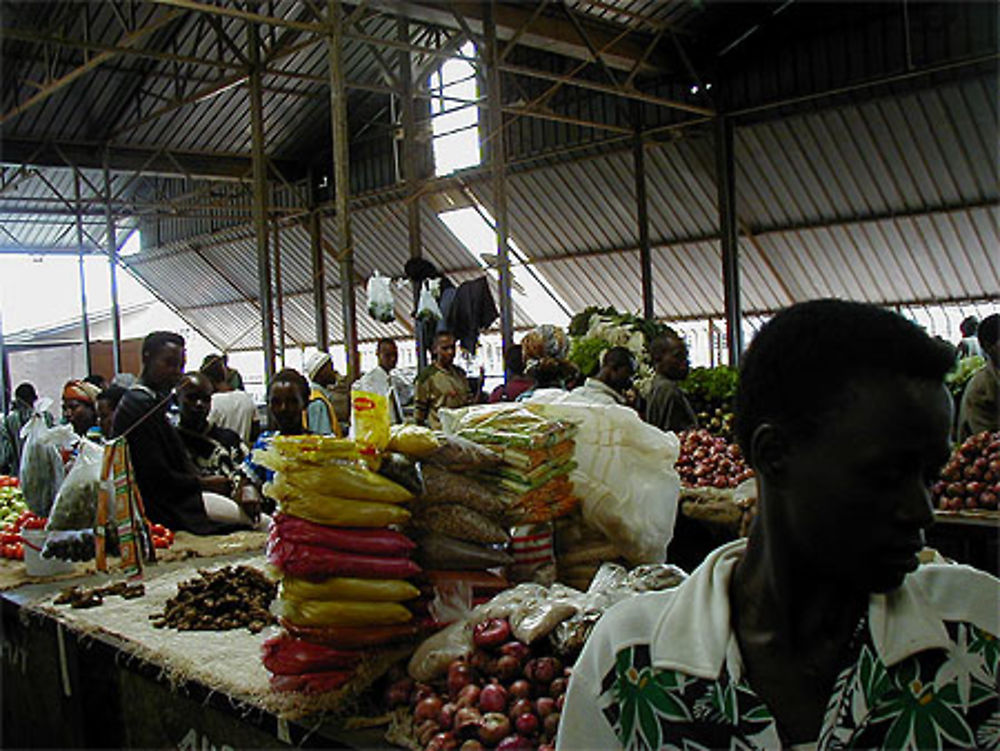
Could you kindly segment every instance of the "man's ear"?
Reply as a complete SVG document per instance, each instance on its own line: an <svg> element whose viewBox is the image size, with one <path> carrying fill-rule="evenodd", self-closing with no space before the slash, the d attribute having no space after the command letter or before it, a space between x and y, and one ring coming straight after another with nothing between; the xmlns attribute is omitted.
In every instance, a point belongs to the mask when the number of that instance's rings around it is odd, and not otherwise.
<svg viewBox="0 0 1000 751"><path fill-rule="evenodd" d="M755 430L751 439L751 464L758 473L770 479L778 479L784 474L789 446L785 433L781 428L770 423L762 423Z"/></svg>

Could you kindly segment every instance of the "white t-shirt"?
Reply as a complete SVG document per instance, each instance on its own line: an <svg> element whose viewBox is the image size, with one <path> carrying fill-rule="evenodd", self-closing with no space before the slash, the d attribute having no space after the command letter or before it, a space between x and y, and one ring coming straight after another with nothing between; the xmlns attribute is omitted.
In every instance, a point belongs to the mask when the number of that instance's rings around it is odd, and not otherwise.
<svg viewBox="0 0 1000 751"><path fill-rule="evenodd" d="M251 427L256 414L256 407L252 397L245 391L235 390L228 392L219 392L212 395L211 408L208 421L217 426L229 429L237 433L246 444L250 444Z"/></svg>

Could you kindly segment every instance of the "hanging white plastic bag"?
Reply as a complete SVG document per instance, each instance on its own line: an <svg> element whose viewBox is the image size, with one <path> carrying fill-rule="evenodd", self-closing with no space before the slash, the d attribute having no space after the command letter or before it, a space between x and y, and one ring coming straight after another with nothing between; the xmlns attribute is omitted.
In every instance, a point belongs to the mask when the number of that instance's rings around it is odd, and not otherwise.
<svg viewBox="0 0 1000 751"><path fill-rule="evenodd" d="M84 438L80 443L76 459L60 487L50 513L46 530L69 530L92 529L96 521L99 484L104 454L103 446Z"/></svg>
<svg viewBox="0 0 1000 751"><path fill-rule="evenodd" d="M381 276L376 269L368 281L367 286L368 309L371 315L375 320L385 323L390 323L395 320L394 303L391 288L391 279Z"/></svg>
<svg viewBox="0 0 1000 751"><path fill-rule="evenodd" d="M421 320L431 320L435 321L440 320L442 316L440 308L434 294L429 280L425 280L422 286L417 309L417 318Z"/></svg>
<svg viewBox="0 0 1000 751"><path fill-rule="evenodd" d="M30 509L39 516L47 516L65 475L65 471L59 449L70 446L76 438L71 425L60 425L50 428L46 426L44 414L51 402L47 397L36 401L34 414L21 430L21 437L25 439L19 474L23 496Z"/></svg>

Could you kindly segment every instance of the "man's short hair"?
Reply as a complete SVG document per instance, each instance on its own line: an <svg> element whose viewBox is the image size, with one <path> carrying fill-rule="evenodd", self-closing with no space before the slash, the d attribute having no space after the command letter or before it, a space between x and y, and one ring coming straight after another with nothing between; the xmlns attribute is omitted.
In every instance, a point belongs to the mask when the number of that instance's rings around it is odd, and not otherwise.
<svg viewBox="0 0 1000 751"><path fill-rule="evenodd" d="M521 345L512 345L504 354L504 362L507 370L516 375L523 375L525 371L525 366L523 358L523 350Z"/></svg>
<svg viewBox="0 0 1000 751"><path fill-rule="evenodd" d="M385 345L391 344L395 346L396 344L395 340L390 337L385 337L378 340L376 347L376 353Z"/></svg>
<svg viewBox="0 0 1000 751"><path fill-rule="evenodd" d="M177 389L180 390L185 381L190 381L196 383L200 382L205 386L207 386L210 393L213 391L213 385L209 376L202 370L190 371L183 374L178 383Z"/></svg>
<svg viewBox="0 0 1000 751"><path fill-rule="evenodd" d="M626 347L617 346L609 349L604 355L602 362L602 368L610 368L629 367L634 373L636 369L636 361L634 355Z"/></svg>
<svg viewBox="0 0 1000 751"><path fill-rule="evenodd" d="M823 299L793 305L779 313L760 329L742 358L736 404L736 435L744 454L752 460L751 441L757 426L768 422L783 426L794 439L808 438L813 434L853 378L873 374L939 380L954 366L954 358L949 349L933 339L914 323L891 311L868 304L831 299Z"/></svg>
<svg viewBox="0 0 1000 751"><path fill-rule="evenodd" d="M655 362L659 360L667 349L674 345L675 342L679 341L683 342L683 338L672 328L666 327L664 331L657 335L652 341L649 346L650 358Z"/></svg>
<svg viewBox="0 0 1000 751"><path fill-rule="evenodd" d="M277 372L272 378L268 390L268 396L275 385L279 383L289 383L298 387L302 396L304 406L309 403L311 391L310 385L304 376L296 370L291 368L286 368Z"/></svg>
<svg viewBox="0 0 1000 751"><path fill-rule="evenodd" d="M103 387L106 382L105 378L99 374L95 373L91 373L86 376L83 381L99 387Z"/></svg>
<svg viewBox="0 0 1000 751"><path fill-rule="evenodd" d="M976 335L979 323L978 319L974 316L968 316L960 323L960 331L963 337L967 337Z"/></svg>
<svg viewBox="0 0 1000 751"><path fill-rule="evenodd" d="M984 352L993 352L1000 342L1000 315L994 314L985 318L980 322L977 333L977 338Z"/></svg>
<svg viewBox="0 0 1000 751"><path fill-rule="evenodd" d="M182 348L185 348L185 340L181 335L174 332L164 331L156 331L149 334L144 338L141 351L142 357L152 356L156 354L166 346L170 344L175 344Z"/></svg>
<svg viewBox="0 0 1000 751"><path fill-rule="evenodd" d="M226 370L224 356L217 354L209 354L203 360L200 369L201 373L207 376L212 383L219 383L226 380Z"/></svg>
<svg viewBox="0 0 1000 751"><path fill-rule="evenodd" d="M434 338L435 345L442 337L450 337L454 340L456 338L453 332L449 330L442 330L437 332Z"/></svg>
<svg viewBox="0 0 1000 751"><path fill-rule="evenodd" d="M118 385L112 384L99 393L97 399L99 401L106 401L110 405L112 409L116 408L119 403L126 392L126 389Z"/></svg>
<svg viewBox="0 0 1000 751"><path fill-rule="evenodd" d="M34 387L31 383L25 382L17 386L14 393L16 398L21 400L29 404L33 404L37 399L37 394Z"/></svg>

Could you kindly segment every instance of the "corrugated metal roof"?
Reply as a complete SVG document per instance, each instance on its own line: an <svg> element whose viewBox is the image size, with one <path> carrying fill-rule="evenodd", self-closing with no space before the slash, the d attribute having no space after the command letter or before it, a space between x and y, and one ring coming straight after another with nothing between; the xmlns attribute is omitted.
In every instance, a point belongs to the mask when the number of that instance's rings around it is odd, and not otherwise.
<svg viewBox="0 0 1000 751"><path fill-rule="evenodd" d="M997 184L986 179L984 162L997 128L996 106L989 101L996 83L978 78L893 98L822 110L780 121L739 127L735 134L739 217L753 235L741 237L741 298L746 311L771 311L798 300L830 295L882 303L1000 297ZM637 312L641 307L631 150L511 174L508 183L511 234L538 273L573 310L600 303ZM723 308L712 139L697 135L646 147L656 314L667 319L718 316ZM174 294L174 266L188 263L189 255L173 255L137 266L154 288L169 289L170 301L183 309L200 301L197 322L240 346L255 347L260 333L246 322L256 314L254 306L240 302L236 317L229 303L240 296L225 285ZM400 201L368 206L352 214L358 281L376 270L397 275L408 258L405 205ZM299 344L312 339L311 275L308 234L299 226L281 231L287 336ZM472 257L425 204L422 219L425 256L458 282L482 273ZM201 251L249 297L256 297L255 245L244 226L241 239L215 243ZM339 284L336 264L327 263L330 332L339 332ZM359 299L359 335L366 339L391 333L369 319ZM467 181L475 198L491 206L490 183L484 179ZM409 292L398 304L400 317L409 323ZM324 237L333 244L333 222L328 217L323 223ZM518 328L537 323L516 310ZM391 329L392 335L404 335L406 326ZM947 107L947 125L936 113Z"/></svg>

